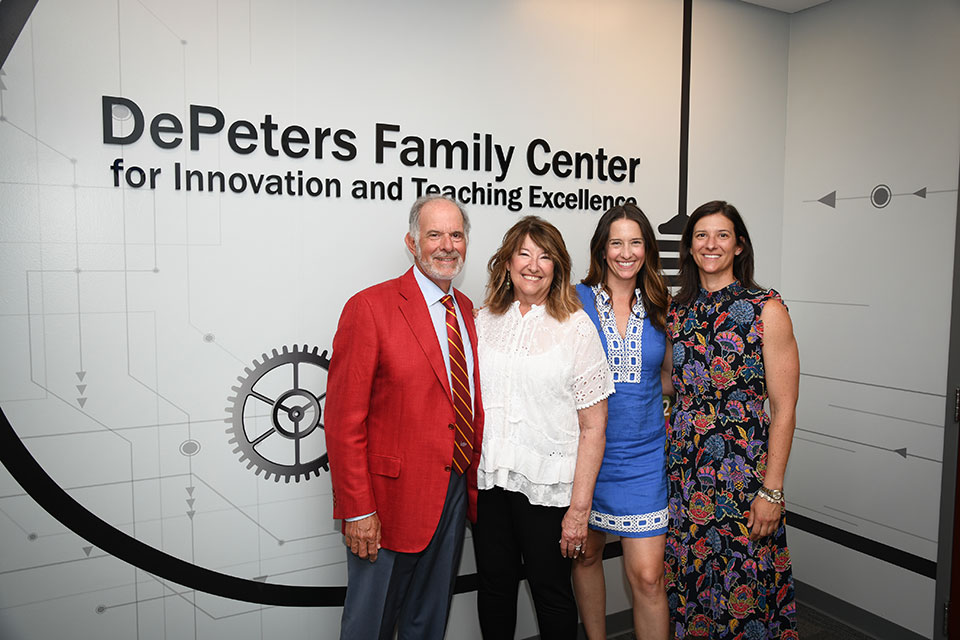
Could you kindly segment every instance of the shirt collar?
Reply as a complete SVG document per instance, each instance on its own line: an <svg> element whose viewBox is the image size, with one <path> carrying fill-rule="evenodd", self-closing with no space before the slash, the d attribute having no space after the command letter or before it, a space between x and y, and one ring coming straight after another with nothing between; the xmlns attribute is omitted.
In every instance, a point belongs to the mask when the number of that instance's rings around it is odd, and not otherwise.
<svg viewBox="0 0 960 640"><path fill-rule="evenodd" d="M612 305L611 297L601 285L597 284L592 286L596 301L596 304L599 311L611 311ZM642 320L645 316L645 308L642 301L642 295L640 289L636 288L634 294L635 301L632 307L632 313Z"/></svg>
<svg viewBox="0 0 960 640"><path fill-rule="evenodd" d="M546 305L531 304L530 309L524 317L535 317L544 314L546 309ZM511 311L516 313L517 316L521 315L519 309L520 305L520 301L514 298L509 307Z"/></svg>
<svg viewBox="0 0 960 640"><path fill-rule="evenodd" d="M438 302L449 293L443 291L440 287L426 276L416 264L413 268L416 281L428 306ZM453 287L451 286L450 295L453 295Z"/></svg>
<svg viewBox="0 0 960 640"><path fill-rule="evenodd" d="M710 292L700 286L697 302L703 304L712 304L725 302L741 294L745 289L738 280L734 280L732 283L716 291Z"/></svg>

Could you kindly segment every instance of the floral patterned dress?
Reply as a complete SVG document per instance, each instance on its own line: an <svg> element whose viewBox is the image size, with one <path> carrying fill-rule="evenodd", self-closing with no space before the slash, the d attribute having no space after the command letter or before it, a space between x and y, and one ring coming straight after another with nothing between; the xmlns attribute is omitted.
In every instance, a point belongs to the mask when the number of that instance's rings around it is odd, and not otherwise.
<svg viewBox="0 0 960 640"><path fill-rule="evenodd" d="M700 637L730 640L797 639L793 580L783 517L774 535L750 542L746 525L750 506L763 481L766 469L769 418L763 408L767 396L762 355L763 325L759 316L767 300L782 300L775 290L745 289L737 281L715 293L702 290L690 307L670 306L667 332L673 343L673 381L677 394L668 436L669 522L665 554L668 597L677 640Z"/></svg>

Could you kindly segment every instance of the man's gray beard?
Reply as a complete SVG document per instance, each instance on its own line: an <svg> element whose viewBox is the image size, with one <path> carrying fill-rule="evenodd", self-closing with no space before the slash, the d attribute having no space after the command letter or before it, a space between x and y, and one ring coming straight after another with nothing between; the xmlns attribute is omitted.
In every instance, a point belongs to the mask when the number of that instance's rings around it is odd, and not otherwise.
<svg viewBox="0 0 960 640"><path fill-rule="evenodd" d="M434 278L441 280L453 280L461 273L464 263L462 255L458 253L458 260L455 272L449 276L439 273L433 269L429 262L424 260L418 240L415 244L416 248L416 260L422 271L426 274Z"/></svg>

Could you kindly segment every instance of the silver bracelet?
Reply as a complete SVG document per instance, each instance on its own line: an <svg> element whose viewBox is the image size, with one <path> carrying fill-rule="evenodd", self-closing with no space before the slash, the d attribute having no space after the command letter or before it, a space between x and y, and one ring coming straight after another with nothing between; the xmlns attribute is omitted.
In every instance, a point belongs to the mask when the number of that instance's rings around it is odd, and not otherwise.
<svg viewBox="0 0 960 640"><path fill-rule="evenodd" d="M763 486L757 491L756 495L761 498L771 503L775 504L782 505L782 499L778 500L771 496Z"/></svg>

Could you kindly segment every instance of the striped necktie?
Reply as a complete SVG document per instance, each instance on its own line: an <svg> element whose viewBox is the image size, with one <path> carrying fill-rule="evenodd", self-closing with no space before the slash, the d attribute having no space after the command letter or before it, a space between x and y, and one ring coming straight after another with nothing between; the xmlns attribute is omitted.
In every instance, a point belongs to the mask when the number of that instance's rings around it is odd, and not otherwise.
<svg viewBox="0 0 960 640"><path fill-rule="evenodd" d="M472 406L465 354L457 316L451 295L446 295L440 301L446 309L446 322L449 347L449 359L451 374L451 388L456 417L453 465L457 473L462 475L472 461L474 432L472 424Z"/></svg>

